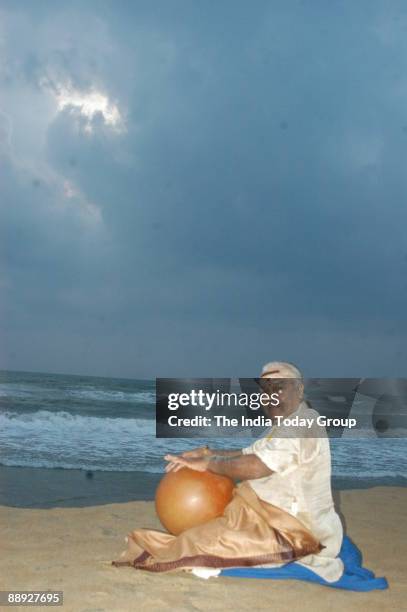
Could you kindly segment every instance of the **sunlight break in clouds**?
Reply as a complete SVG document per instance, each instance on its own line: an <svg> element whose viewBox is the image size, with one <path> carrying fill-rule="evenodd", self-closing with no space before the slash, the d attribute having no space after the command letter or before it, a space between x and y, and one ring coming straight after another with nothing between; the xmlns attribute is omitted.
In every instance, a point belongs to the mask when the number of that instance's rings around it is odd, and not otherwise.
<svg viewBox="0 0 407 612"><path fill-rule="evenodd" d="M118 132L124 131L124 122L121 114L116 104L110 101L106 95L101 92L94 89L88 92L81 92L70 87L60 86L55 93L59 112L66 108L76 110L84 117L88 120L85 127L85 132L92 133L92 120L97 113L101 113L105 124Z"/></svg>

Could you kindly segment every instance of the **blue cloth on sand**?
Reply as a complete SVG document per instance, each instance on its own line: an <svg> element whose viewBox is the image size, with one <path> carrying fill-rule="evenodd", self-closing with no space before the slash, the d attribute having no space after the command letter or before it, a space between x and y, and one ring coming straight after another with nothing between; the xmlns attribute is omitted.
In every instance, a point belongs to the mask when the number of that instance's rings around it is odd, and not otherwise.
<svg viewBox="0 0 407 612"><path fill-rule="evenodd" d="M316 583L334 588L356 591L369 591L377 589L388 589L388 583L385 577L376 578L373 572L362 567L362 554L349 538L345 535L339 555L344 565L344 572L341 578L335 582L328 582L316 574L311 570L302 566L295 562L290 563L278 568L234 568L222 570L221 575L224 576L248 578L275 579L296 579Z"/></svg>

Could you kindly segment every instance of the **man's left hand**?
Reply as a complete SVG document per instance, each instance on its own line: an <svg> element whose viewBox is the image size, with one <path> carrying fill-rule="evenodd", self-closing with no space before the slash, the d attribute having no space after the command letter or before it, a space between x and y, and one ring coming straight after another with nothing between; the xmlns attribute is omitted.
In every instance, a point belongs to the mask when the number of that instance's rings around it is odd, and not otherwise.
<svg viewBox="0 0 407 612"><path fill-rule="evenodd" d="M210 461L210 457L190 458L185 458L181 456L171 455L167 455L163 458L169 462L165 468L165 472L177 471L185 467L198 471L202 472L207 470Z"/></svg>

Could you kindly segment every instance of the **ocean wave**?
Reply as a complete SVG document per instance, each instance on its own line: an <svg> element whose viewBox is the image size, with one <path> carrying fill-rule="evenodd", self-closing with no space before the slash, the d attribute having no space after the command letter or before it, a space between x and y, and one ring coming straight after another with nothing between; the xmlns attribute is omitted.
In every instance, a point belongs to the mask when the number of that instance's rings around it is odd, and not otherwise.
<svg viewBox="0 0 407 612"><path fill-rule="evenodd" d="M30 397L35 393L39 386L35 385L24 385L12 383L0 383L0 397L9 398L13 398L20 399ZM42 387L41 389L43 392L44 390ZM47 391L49 389L44 389Z"/></svg>
<svg viewBox="0 0 407 612"><path fill-rule="evenodd" d="M150 419L116 418L75 415L65 412L54 412L43 410L32 413L7 412L0 414L0 462L8 466L57 468L114 471L133 471L160 472L163 467L163 456L170 452L181 452L196 445L196 441L155 439L155 421Z"/></svg>
<svg viewBox="0 0 407 612"><path fill-rule="evenodd" d="M42 401L57 400L65 399L68 403L77 400L84 402L91 401L102 402L122 402L151 405L155 404L155 391L151 390L143 390L137 391L123 390L105 389L94 386L60 388L26 384L24 385L12 383L0 383L0 398L11 400L25 400L29 399L34 400L40 397Z"/></svg>
<svg viewBox="0 0 407 612"><path fill-rule="evenodd" d="M0 412L0 439L4 434L15 435L20 431L35 432L44 436L45 432L54 431L60 437L74 430L81 432L91 432L96 438L98 434L103 434L103 440L109 432L129 432L133 435L155 435L155 422L149 419L131 418L115 418L109 417L87 416L61 411L36 410L38 411L21 413L10 411Z"/></svg>

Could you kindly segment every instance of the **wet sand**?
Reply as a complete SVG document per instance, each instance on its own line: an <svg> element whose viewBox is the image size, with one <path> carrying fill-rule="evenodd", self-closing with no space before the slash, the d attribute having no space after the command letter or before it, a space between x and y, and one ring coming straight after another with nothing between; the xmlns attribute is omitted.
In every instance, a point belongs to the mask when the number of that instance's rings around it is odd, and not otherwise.
<svg viewBox="0 0 407 612"><path fill-rule="evenodd" d="M68 469L55 469L0 466L0 505L24 508L84 507L140 500L153 500L158 483L162 477L163 473L149 473L142 471L125 472L121 471L91 471ZM407 481L404 477L357 479L353 476L348 478L333 478L332 484L334 490L361 489L382 486L407 487Z"/></svg>

